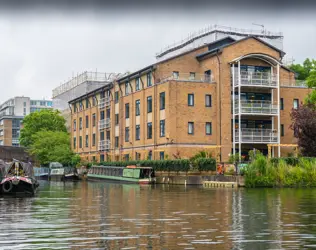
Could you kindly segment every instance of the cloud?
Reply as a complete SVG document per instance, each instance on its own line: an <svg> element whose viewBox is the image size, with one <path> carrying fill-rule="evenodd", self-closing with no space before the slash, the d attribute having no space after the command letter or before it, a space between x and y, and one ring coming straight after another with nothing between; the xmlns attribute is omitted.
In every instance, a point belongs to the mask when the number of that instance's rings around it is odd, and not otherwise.
<svg viewBox="0 0 316 250"><path fill-rule="evenodd" d="M0 88L0 102L17 95L29 96L35 99L44 97L50 98L54 88L74 75L83 71L118 72L134 71L155 61L155 54L167 45L186 37L188 33L205 27L211 24L218 24L243 28L252 28L259 29L251 23L263 23L268 30L275 31L284 31L284 50L298 62L302 62L307 57L316 58L316 21L315 17L296 13L294 21L292 12L282 13L278 15L252 12L244 15L228 10L220 12L215 9L207 10L188 10L175 12L152 10L144 11L110 11L84 10L72 13L64 11L51 11L38 13L30 12L26 14L6 12L0 17L0 31L1 37L0 56Z"/></svg>

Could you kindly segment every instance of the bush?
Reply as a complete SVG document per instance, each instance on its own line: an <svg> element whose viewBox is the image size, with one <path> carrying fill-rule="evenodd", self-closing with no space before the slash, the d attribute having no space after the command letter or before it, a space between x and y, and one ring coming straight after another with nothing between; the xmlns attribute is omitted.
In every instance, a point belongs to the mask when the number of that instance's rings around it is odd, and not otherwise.
<svg viewBox="0 0 316 250"><path fill-rule="evenodd" d="M199 172L200 171L216 171L216 160L212 158L200 158L196 160Z"/></svg>
<svg viewBox="0 0 316 250"><path fill-rule="evenodd" d="M279 161L285 161L285 163L289 165L294 166L298 165L301 160L305 160L311 162L315 161L316 159L315 157L283 157L279 158L271 158L270 161L272 164L277 165L281 162Z"/></svg>

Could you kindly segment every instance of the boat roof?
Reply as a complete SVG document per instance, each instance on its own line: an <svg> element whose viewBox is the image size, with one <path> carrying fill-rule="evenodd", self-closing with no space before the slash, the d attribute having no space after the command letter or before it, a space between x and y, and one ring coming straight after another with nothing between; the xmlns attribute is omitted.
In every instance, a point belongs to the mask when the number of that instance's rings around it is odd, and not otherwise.
<svg viewBox="0 0 316 250"><path fill-rule="evenodd" d="M125 169L154 169L151 167L136 167L138 166L134 167L130 167L118 166L104 166L100 165L102 166L95 166L97 165L91 167L95 167L110 168L123 169L127 168Z"/></svg>

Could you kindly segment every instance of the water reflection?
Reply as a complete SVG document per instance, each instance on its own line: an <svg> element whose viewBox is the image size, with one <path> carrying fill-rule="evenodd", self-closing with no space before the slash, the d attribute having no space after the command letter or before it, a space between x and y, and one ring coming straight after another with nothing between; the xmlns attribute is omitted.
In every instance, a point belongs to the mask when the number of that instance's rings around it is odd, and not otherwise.
<svg viewBox="0 0 316 250"><path fill-rule="evenodd" d="M32 198L0 198L0 204L2 211L0 215L1 230L0 237L0 247L10 249L41 249L45 248L64 249L181 249L297 249L316 247L316 213L315 209L316 201L316 189L204 189L200 187L158 185L154 186L125 185L114 183L86 182L77 183L42 182L39 194Z"/></svg>

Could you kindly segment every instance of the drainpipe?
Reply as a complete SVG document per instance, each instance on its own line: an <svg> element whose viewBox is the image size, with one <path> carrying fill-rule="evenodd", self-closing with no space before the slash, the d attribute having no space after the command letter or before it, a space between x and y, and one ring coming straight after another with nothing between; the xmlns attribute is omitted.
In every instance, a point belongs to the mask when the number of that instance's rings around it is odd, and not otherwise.
<svg viewBox="0 0 316 250"><path fill-rule="evenodd" d="M219 52L219 50L217 50L216 55L218 63L218 77L219 79L218 83L218 87L219 97L218 95L219 103L219 120L220 124L219 126L220 142L220 146L222 146L222 132L221 134L222 121L221 116L222 118L221 111L221 93L221 62L218 54ZM220 161L222 161L222 147L220 147Z"/></svg>

